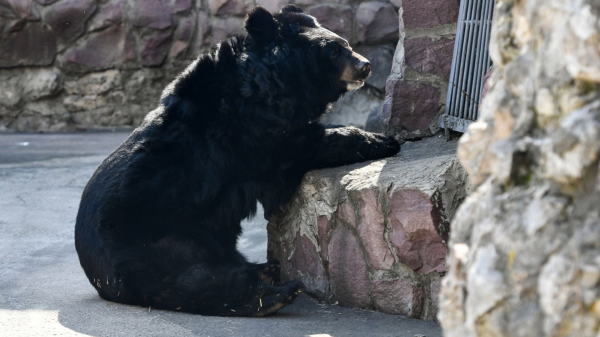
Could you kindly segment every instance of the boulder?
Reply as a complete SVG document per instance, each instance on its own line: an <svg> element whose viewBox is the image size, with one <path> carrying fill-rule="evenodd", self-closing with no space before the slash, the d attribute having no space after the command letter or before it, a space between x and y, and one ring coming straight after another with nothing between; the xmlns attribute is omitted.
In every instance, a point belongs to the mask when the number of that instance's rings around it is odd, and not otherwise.
<svg viewBox="0 0 600 337"><path fill-rule="evenodd" d="M47 131L50 127L51 122L50 121L50 117L46 116L36 115L29 116L20 116L10 127L19 132L24 132L39 131L39 130L43 131Z"/></svg>
<svg viewBox="0 0 600 337"><path fill-rule="evenodd" d="M40 16L38 11L32 0L0 0L0 17L1 17L18 21L24 20L27 21L35 21L39 20Z"/></svg>
<svg viewBox="0 0 600 337"><path fill-rule="evenodd" d="M90 34L82 41L75 46L67 50L60 60L63 66L70 70L85 70L104 69L123 64L124 62L135 60L136 56L136 48L134 36L124 25L117 25L95 33Z"/></svg>
<svg viewBox="0 0 600 337"><path fill-rule="evenodd" d="M57 94L61 87L61 74L60 70L53 68L33 68L25 70L20 70L6 71L0 78L0 106L9 107L14 107L23 101L31 101Z"/></svg>
<svg viewBox="0 0 600 337"><path fill-rule="evenodd" d="M64 105L60 101L54 100L42 100L44 101L32 102L28 103L24 106L24 110L23 114L28 116L37 114L45 116L53 116L68 115L67 110Z"/></svg>
<svg viewBox="0 0 600 337"><path fill-rule="evenodd" d="M177 13L184 13L189 11L192 7L192 0L174 0L174 12Z"/></svg>
<svg viewBox="0 0 600 337"><path fill-rule="evenodd" d="M357 30L358 36L357 35L358 42L369 44L374 44L388 42L397 42L399 38L399 33L398 26L399 18L397 10L389 3L374 1L360 3L356 11Z"/></svg>
<svg viewBox="0 0 600 337"><path fill-rule="evenodd" d="M235 35L241 34L245 34L245 31L243 27L243 18L231 17L225 18L214 18L212 22L212 44L220 43L219 42Z"/></svg>
<svg viewBox="0 0 600 337"><path fill-rule="evenodd" d="M63 103L64 107L69 111L73 112L84 111L90 111L95 109L106 105L106 101L103 96L95 95L84 95L86 96L69 95L64 98Z"/></svg>
<svg viewBox="0 0 600 337"><path fill-rule="evenodd" d="M238 15L242 16L246 14L254 5L254 1L250 0L208 0L208 6L210 10L213 15Z"/></svg>
<svg viewBox="0 0 600 337"><path fill-rule="evenodd" d="M426 295L422 286L417 283L413 282L409 279L394 279L378 281L373 282L372 288L374 307L380 311L392 314L405 315L411 317L420 317L426 299Z"/></svg>
<svg viewBox="0 0 600 337"><path fill-rule="evenodd" d="M394 7L398 8L402 7L402 0L390 0L390 2Z"/></svg>
<svg viewBox="0 0 600 337"><path fill-rule="evenodd" d="M466 194L466 174L458 163L454 154L456 143L437 138L405 143L399 155L383 160L311 172L306 175L297 194L280 214L268 219L268 257L280 260L282 267L282 276L285 280L299 279L305 284L307 292L321 300L346 306L379 310L388 313L433 320L438 304L432 300L432 294L439 292L439 277L446 271L445 258L447 249L445 241L449 230L449 221Z"/></svg>
<svg viewBox="0 0 600 337"><path fill-rule="evenodd" d="M21 102L21 88L18 77L5 77L0 78L0 107L13 107Z"/></svg>
<svg viewBox="0 0 600 337"><path fill-rule="evenodd" d="M176 58L184 58L189 50L189 46L193 43L193 37L196 27L198 21L196 16L192 15L181 19L174 35L175 42L172 44L170 53L171 57Z"/></svg>
<svg viewBox="0 0 600 337"><path fill-rule="evenodd" d="M57 38L54 32L47 26L39 22L28 22L21 30L7 33L0 39L0 67L31 66L47 66L52 64L57 51Z"/></svg>
<svg viewBox="0 0 600 337"><path fill-rule="evenodd" d="M100 4L97 12L92 18L89 23L88 28L89 31L93 31L103 29L110 26L121 24L123 21L123 2L119 0L113 0L106 3Z"/></svg>
<svg viewBox="0 0 600 337"><path fill-rule="evenodd" d="M103 94L113 89L121 87L121 75L119 71L114 69L101 72L91 73L74 80L69 80L64 83L64 89L67 94L78 95L92 95Z"/></svg>
<svg viewBox="0 0 600 337"><path fill-rule="evenodd" d="M352 38L353 16L352 8L350 6L333 4L321 4L308 8L306 12L310 15L314 16L322 26L350 41Z"/></svg>
<svg viewBox="0 0 600 337"><path fill-rule="evenodd" d="M167 30L163 31L153 32L150 36L144 43L141 53L141 58L143 66L160 66L165 60L171 46L171 43L173 39L173 35L171 31Z"/></svg>
<svg viewBox="0 0 600 337"><path fill-rule="evenodd" d="M331 111L322 118L323 122L328 124L343 125L352 125L357 127L364 128L366 124L369 115L372 110L380 105L382 101L382 96L379 92L367 87L360 88L361 89L347 93L332 105Z"/></svg>
<svg viewBox="0 0 600 337"><path fill-rule="evenodd" d="M366 80L366 84L371 87L375 88L381 92L385 91L386 81L391 71L394 54L394 49L392 44L382 44L375 46L359 46L355 48L358 53L366 57L370 62L372 67L371 70L371 76Z"/></svg>
<svg viewBox="0 0 600 337"><path fill-rule="evenodd" d="M60 41L67 42L71 42L83 34L86 22L96 9L96 3L92 0L63 0L59 2L44 8L42 15L43 21L53 29Z"/></svg>
<svg viewBox="0 0 600 337"><path fill-rule="evenodd" d="M211 43L210 34L209 35L210 29L210 23L208 15L205 11L198 11L197 15L196 32L195 37L195 41L193 41L193 50L195 54L197 54L205 50L205 46Z"/></svg>
<svg viewBox="0 0 600 337"><path fill-rule="evenodd" d="M59 69L35 69L23 72L22 76L20 77L21 89L21 93L26 100L36 100L40 98L50 96L56 94L61 88L61 74Z"/></svg>
<svg viewBox="0 0 600 337"><path fill-rule="evenodd" d="M130 18L131 24L137 27L144 27L158 29L164 29L170 27L172 24L171 14L173 13L173 5L171 0L132 0L131 4L128 8L128 17Z"/></svg>
<svg viewBox="0 0 600 337"><path fill-rule="evenodd" d="M75 113L72 115L75 122L77 124L81 127L87 128L97 126L110 126L113 119L112 114L113 116L114 107L110 106L105 106L96 109L92 109L80 112Z"/></svg>
<svg viewBox="0 0 600 337"><path fill-rule="evenodd" d="M374 108L369 115L367 119L365 127L365 131L367 131L377 133L382 133L384 132L384 128L383 124L381 120L381 116L382 104L377 107Z"/></svg>

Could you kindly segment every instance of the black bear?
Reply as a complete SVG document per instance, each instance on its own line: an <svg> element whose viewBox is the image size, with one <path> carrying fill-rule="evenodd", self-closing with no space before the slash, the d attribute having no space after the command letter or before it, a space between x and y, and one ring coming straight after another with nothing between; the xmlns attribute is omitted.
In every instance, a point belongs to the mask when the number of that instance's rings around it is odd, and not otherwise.
<svg viewBox="0 0 600 337"><path fill-rule="evenodd" d="M343 165L391 156L399 152L399 145L393 138L344 127L325 127L317 121L342 94L362 86L370 73L370 63L352 50L346 40L320 26L316 20L291 4L273 15L261 7L254 8L246 17L245 26L248 35L235 37L220 43L208 53L201 55L164 90L158 108L152 111L124 143L101 164L85 188L76 220L75 243L80 262L89 280L104 300L207 315L234 316L262 316L274 313L294 300L302 285L297 280L280 285L278 261L258 264L248 262L235 248L241 229L241 220L255 214L257 201L261 203L267 216L277 213L296 191L304 174L310 170Z"/></svg>

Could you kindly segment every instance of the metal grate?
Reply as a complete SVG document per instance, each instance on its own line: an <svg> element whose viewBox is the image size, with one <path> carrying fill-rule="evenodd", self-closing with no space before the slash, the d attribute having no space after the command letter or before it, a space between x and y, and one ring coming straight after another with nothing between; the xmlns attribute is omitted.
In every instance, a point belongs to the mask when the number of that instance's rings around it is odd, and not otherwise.
<svg viewBox="0 0 600 337"><path fill-rule="evenodd" d="M481 96L484 76L491 64L488 50L495 0L462 0L460 6L459 17L448 90L446 102L446 112L440 120L440 127L444 128L448 138L450 130L465 132L470 123L476 120L478 116L479 101Z"/></svg>

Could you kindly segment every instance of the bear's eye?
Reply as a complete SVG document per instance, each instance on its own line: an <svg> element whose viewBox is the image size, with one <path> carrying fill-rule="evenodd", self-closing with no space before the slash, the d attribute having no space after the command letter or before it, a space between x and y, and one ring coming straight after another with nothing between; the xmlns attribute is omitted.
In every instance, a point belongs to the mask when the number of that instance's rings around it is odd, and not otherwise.
<svg viewBox="0 0 600 337"><path fill-rule="evenodd" d="M336 59L340 54L340 47L339 45L335 45L332 50L331 54L330 55L331 59Z"/></svg>

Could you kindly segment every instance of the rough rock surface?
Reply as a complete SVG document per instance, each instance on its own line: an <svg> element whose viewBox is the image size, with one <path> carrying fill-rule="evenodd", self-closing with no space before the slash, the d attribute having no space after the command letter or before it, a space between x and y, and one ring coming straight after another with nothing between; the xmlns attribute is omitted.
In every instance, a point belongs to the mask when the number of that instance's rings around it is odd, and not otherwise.
<svg viewBox="0 0 600 337"><path fill-rule="evenodd" d="M261 5L276 13L288 1L280 0L71 0L0 0L0 90L0 127L0 131L67 131L113 127L134 127L140 120L140 116L154 108L161 91L186 65L213 45L234 35L244 34L243 17L253 5ZM323 26L342 35L354 46L363 48L373 63L373 75L367 82L364 92L335 105L333 116L348 111L344 123L364 126L366 117L374 105L382 103L385 80L390 73L393 44L397 40L398 26L386 24L397 19L396 9L386 2L339 0L331 0L321 3L311 0L300 0L295 3L319 19ZM63 90L63 83L72 82L90 74L101 74L106 70L118 71L121 75L123 86L101 95L91 92L74 95ZM60 79L51 93L35 97L20 89L28 79L27 74L33 69L60 73ZM48 112L61 103L65 105L54 114ZM129 87L128 81L136 84Z"/></svg>
<svg viewBox="0 0 600 337"><path fill-rule="evenodd" d="M398 39L398 31L397 27L398 17L398 13L394 7L389 3L374 1L361 3L357 9L356 14L358 37L358 41L363 43L384 42L396 42Z"/></svg>
<svg viewBox="0 0 600 337"><path fill-rule="evenodd" d="M57 50L57 38L53 31L48 27L36 22L32 22L20 21L25 24L17 30L10 30L5 33L0 40L0 67L10 67L28 65L43 66L47 66L51 65L55 57Z"/></svg>
<svg viewBox="0 0 600 337"><path fill-rule="evenodd" d="M439 319L448 337L495 336L598 336L600 323L600 94L600 3L592 0L526 0L497 2L490 50L494 65L488 92L482 103L479 120L471 125L459 143L458 156L470 177L474 190L459 210L452 224L448 273L442 281Z"/></svg>
<svg viewBox="0 0 600 337"><path fill-rule="evenodd" d="M394 53L394 47L388 44L382 44L384 45L370 46L359 46L355 48L358 53L366 57L371 63L371 76L366 80L366 84L371 87L383 92L385 91L386 81L387 77L390 75Z"/></svg>
<svg viewBox="0 0 600 337"><path fill-rule="evenodd" d="M96 5L93 0L64 0L43 9L42 19L50 26L60 39L60 40L71 41L82 35L84 31L84 27L87 20L94 12Z"/></svg>
<svg viewBox="0 0 600 337"><path fill-rule="evenodd" d="M327 124L340 125L350 125L364 129L365 126L370 113L373 109L381 105L382 98L382 94L376 90L368 87L364 87L360 89L346 94L336 102L333 104L330 112L322 117L322 122Z"/></svg>
<svg viewBox="0 0 600 337"><path fill-rule="evenodd" d="M439 278L446 270L445 258L447 251L445 242L449 229L449 221L466 194L465 173L458 163L454 154L456 144L439 138L430 138L421 142L406 143L398 156L384 160L312 172L306 175L298 193L281 214L270 219L268 226L269 242L269 257L279 259L282 265L282 274L285 279L301 279L309 293L326 302L338 302L343 306L377 309L384 312L431 320L435 317L437 309L436 295L439 291Z"/></svg>
<svg viewBox="0 0 600 337"><path fill-rule="evenodd" d="M348 6L333 4L322 4L316 6L310 7L307 12L318 20L321 25L325 27L346 39L351 40L352 38L353 18L352 7Z"/></svg>
<svg viewBox="0 0 600 337"><path fill-rule="evenodd" d="M386 126L392 125L396 128L401 130L399 134L404 139L413 137L418 138L430 135L433 133L430 126L435 117L442 113L440 105L440 98L441 94L440 89L427 83L413 83L400 80L388 81L387 95L385 104L386 108L381 118Z"/></svg>
<svg viewBox="0 0 600 337"><path fill-rule="evenodd" d="M428 28L433 28L437 26L456 23L459 10L460 1L452 0L448 1L428 0L402 0L402 7L407 14L405 17L405 25L406 29Z"/></svg>
<svg viewBox="0 0 600 337"><path fill-rule="evenodd" d="M439 130L438 121L444 111L453 51L458 13L459 1L405 0L399 2L399 21L400 37L392 64L391 73L387 80L385 100L382 109L382 120L386 133L400 140L420 138L433 135Z"/></svg>

